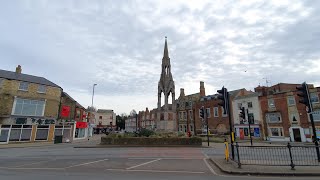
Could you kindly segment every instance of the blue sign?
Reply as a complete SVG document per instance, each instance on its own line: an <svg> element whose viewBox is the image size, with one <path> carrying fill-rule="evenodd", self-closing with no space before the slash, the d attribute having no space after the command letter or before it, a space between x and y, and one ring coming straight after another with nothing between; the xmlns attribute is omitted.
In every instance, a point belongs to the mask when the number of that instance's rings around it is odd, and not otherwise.
<svg viewBox="0 0 320 180"><path fill-rule="evenodd" d="M254 137L260 137L260 133L259 128L254 128Z"/></svg>

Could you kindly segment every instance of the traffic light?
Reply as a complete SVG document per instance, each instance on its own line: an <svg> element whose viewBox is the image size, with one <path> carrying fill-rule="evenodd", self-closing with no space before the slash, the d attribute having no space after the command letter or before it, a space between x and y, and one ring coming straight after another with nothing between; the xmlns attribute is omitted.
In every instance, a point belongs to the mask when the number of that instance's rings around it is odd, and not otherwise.
<svg viewBox="0 0 320 180"><path fill-rule="evenodd" d="M308 109L308 113L311 112L311 105L309 96L309 92L307 84L305 83L306 82L302 83L302 85L295 88L298 90L298 94L296 94L300 97L301 97L299 101L299 103L301 103L305 105L306 105L306 106Z"/></svg>
<svg viewBox="0 0 320 180"><path fill-rule="evenodd" d="M228 100L228 96L227 89L223 87L222 88L221 90L217 90L218 94L219 92L218 97L218 99L222 101L218 103L218 105L223 107L224 111L223 115L224 114L227 114Z"/></svg>
<svg viewBox="0 0 320 180"><path fill-rule="evenodd" d="M240 112L240 116L244 121L245 119L245 109L246 108L242 107L239 109L241 110Z"/></svg>
<svg viewBox="0 0 320 180"><path fill-rule="evenodd" d="M204 107L202 106L200 110L200 117L203 118L204 118L204 112L205 114L204 109Z"/></svg>

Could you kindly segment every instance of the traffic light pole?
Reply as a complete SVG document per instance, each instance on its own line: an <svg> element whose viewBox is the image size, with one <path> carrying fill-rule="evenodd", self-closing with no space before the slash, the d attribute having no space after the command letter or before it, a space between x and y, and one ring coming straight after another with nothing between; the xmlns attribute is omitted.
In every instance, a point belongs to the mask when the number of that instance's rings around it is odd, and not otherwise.
<svg viewBox="0 0 320 180"><path fill-rule="evenodd" d="M247 108L247 114L249 129L249 134L251 146L253 145L251 132L251 128L250 123L251 125L251 119L249 117L249 112Z"/></svg>
<svg viewBox="0 0 320 180"><path fill-rule="evenodd" d="M227 105L227 109L229 120L229 124L230 136L231 148L232 158L234 161L234 153L233 138L233 132L232 123L231 114L229 106L229 92L226 92L227 99L226 97L227 103L226 101Z"/></svg>
<svg viewBox="0 0 320 180"><path fill-rule="evenodd" d="M313 118L313 113L312 115L313 110L313 106L311 101L310 99L310 95L308 85L305 81L304 84L304 85L307 96L307 102L309 106L310 107L306 106L308 107L309 115L313 131L313 140L315 144L316 150L318 161L319 163L320 161L320 156L319 145L317 139L316 130ZM303 88L303 85L302 86Z"/></svg>
<svg viewBox="0 0 320 180"><path fill-rule="evenodd" d="M208 148L210 146L209 143L209 127L207 115L206 109L204 109L204 116L206 120L207 128L207 138Z"/></svg>
<svg viewBox="0 0 320 180"><path fill-rule="evenodd" d="M320 156L319 145L317 139L316 130L313 118L313 114L309 113L309 115L313 131L313 140L315 144L316 148L317 158L318 158L318 162L320 162Z"/></svg>

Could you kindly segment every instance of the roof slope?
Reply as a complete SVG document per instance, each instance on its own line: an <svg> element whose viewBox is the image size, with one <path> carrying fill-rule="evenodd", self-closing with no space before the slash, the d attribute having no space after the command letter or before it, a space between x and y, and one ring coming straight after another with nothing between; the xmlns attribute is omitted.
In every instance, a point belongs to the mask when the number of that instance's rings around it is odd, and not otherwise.
<svg viewBox="0 0 320 180"><path fill-rule="evenodd" d="M15 80L27 82L39 84L44 85L55 87L57 87L61 88L61 87L54 83L50 81L45 78L31 75L19 73L13 72L12 71L0 70L0 78L3 78L11 80Z"/></svg>

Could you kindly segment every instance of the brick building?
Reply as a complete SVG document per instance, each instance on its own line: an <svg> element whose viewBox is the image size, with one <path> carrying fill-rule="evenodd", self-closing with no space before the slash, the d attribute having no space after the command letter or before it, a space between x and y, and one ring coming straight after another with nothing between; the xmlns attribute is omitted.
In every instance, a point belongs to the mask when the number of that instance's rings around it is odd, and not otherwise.
<svg viewBox="0 0 320 180"><path fill-rule="evenodd" d="M261 115L263 119L263 123L265 134L271 141L293 141L302 142L311 141L312 132L311 125L308 114L307 114L305 105L299 103L299 96L297 96L297 92L296 87L301 85L299 84L295 84L279 83L279 84L269 87L260 86L255 88L255 92L259 93L259 100L261 108ZM320 111L319 96L319 88L314 88L313 85L309 85L310 91L311 100L315 111ZM320 119L319 115L314 115L314 120L317 128L320 130Z"/></svg>
<svg viewBox="0 0 320 180"><path fill-rule="evenodd" d="M190 132L195 135L195 118L194 114L195 110L195 106L196 102L200 101L200 97L205 95L205 93L204 82L200 82L200 92L195 94L185 95L184 89L182 87L180 90L180 95L178 99L176 100L177 120L177 127L178 132L182 132L185 133Z"/></svg>

